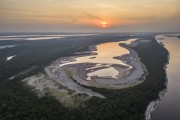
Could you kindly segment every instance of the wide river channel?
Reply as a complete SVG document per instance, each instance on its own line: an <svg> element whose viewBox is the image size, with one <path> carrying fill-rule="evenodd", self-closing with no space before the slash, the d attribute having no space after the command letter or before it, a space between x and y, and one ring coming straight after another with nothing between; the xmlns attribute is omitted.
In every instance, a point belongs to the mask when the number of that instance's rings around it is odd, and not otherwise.
<svg viewBox="0 0 180 120"><path fill-rule="evenodd" d="M168 50L170 54L170 58L169 63L167 66L167 75L168 79L167 92L164 96L163 98L157 106L156 105L155 111L152 112L152 116L151 120L180 120L180 39L176 37L178 36L176 35L170 35L166 36L164 35L160 35L155 37L157 38L155 39L160 39L163 43L164 44L166 49ZM180 37L180 34L179 35Z"/></svg>

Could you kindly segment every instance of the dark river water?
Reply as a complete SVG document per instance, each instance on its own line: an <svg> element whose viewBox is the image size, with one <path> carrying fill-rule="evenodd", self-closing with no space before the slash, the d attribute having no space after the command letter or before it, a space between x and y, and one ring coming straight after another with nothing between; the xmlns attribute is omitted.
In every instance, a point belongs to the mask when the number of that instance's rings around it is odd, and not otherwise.
<svg viewBox="0 0 180 120"><path fill-rule="evenodd" d="M170 54L170 58L169 63L167 66L167 75L168 79L167 92L164 96L163 98L152 113L152 117L151 120L180 120L180 39L175 36L168 36L160 35L155 38L160 39L164 44L166 49L168 50Z"/></svg>

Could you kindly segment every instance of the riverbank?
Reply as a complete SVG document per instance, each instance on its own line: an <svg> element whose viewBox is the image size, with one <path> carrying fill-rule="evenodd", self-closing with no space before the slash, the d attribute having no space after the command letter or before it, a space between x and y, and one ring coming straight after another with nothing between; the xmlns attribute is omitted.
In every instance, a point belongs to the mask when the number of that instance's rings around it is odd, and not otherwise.
<svg viewBox="0 0 180 120"><path fill-rule="evenodd" d="M86 87L89 89L106 97L106 99L102 99L97 97L92 97L86 101L84 102L85 108L81 107L77 109L75 109L76 111L77 112L81 114L80 118L77 119L86 119L83 117L84 115L89 116L93 116L88 119L93 119L97 120L100 119L100 120L112 115L112 111L115 112L113 117L115 118L119 118L119 116L123 119L132 119L134 120L145 119L145 112L146 108L152 100L156 100L159 94L159 91L162 90L164 82L164 78L162 77L164 74L162 67L163 65L164 67L164 62L162 61L166 61L166 53L165 49L156 42L153 40L149 42L143 44L139 44L133 48L132 49L136 51L138 54L149 73L144 81L145 82L142 82L136 86L124 89L108 89L92 87ZM55 72L56 71L55 66L52 66L52 68L48 68L52 71ZM67 71L68 70L63 70L65 71L69 74L68 77L72 77L72 73ZM76 115L71 112L67 114L69 114L72 116ZM102 116L102 113L104 117L101 118L97 117L93 117L96 116ZM53 64L57 67L59 67L59 64ZM59 77L58 76L54 73L55 77ZM57 63L59 63L60 62L58 58ZM150 53L154 53L149 55L146 55ZM65 58L63 62L66 62ZM102 109L96 109L98 108L104 108ZM104 112L106 115L108 116L104 116ZM117 107L112 107L115 105ZM158 59L153 59L153 58L157 58ZM118 111L123 111L124 112L120 112ZM149 48L154 48L152 49ZM156 95L157 92L157 97Z"/></svg>
<svg viewBox="0 0 180 120"><path fill-rule="evenodd" d="M125 54L121 56L117 56L112 59L114 59L121 60L123 63L129 65L127 66L119 64L107 64L108 68L109 66L114 68L119 72L116 78L109 77L105 77L107 78L95 76L97 77L91 77L94 79L90 80L87 80L87 74L90 72L95 71L99 69L104 69L107 67L106 66L98 67L97 67L95 63L87 63L69 64L69 62L74 62L77 57L90 56L91 59L93 59L91 56L93 55L97 55L96 50L97 50L96 45L91 46L89 47L90 51L89 51L74 53L79 55L68 57L63 57L55 61L50 65L45 68L45 75L43 72L42 76L44 77L39 77L35 76L29 77L22 81L26 81L28 85L33 86L35 90L39 97L43 96L47 94L48 94L55 97L59 101L67 107L71 107L75 105L76 106L74 101L78 100L73 98L79 98L74 96L78 95L79 97L83 95L83 99L79 99L79 104L82 103L90 98L94 96L97 97L101 98L105 98L106 97L100 94L101 93L94 92L90 89L84 88L82 85L93 87L111 89L118 89L130 87L134 86L138 84L142 83L148 73L146 68L142 62L141 64L140 58L139 58L137 53L132 48L131 50L132 45L130 44L126 44L122 43L124 44L120 44L120 46L128 50L130 54ZM136 43L133 47L141 43L139 40L138 42L134 42Z"/></svg>
<svg viewBox="0 0 180 120"><path fill-rule="evenodd" d="M22 81L24 82L28 85L32 87L33 87L33 92L35 92L38 96L40 98L46 96L52 96L54 97L67 108L75 108L80 106L86 101L92 97L96 97L105 98L104 96L89 89L85 88L75 83L67 77L66 73L64 73L62 69L61 74L61 76L60 74L61 79L57 79L55 76L51 76L50 71L50 69L46 68L45 67L46 74L42 73L26 78Z"/></svg>
<svg viewBox="0 0 180 120"><path fill-rule="evenodd" d="M163 97L167 92L168 77L167 76L167 66L169 63L170 58L170 54L168 51L168 58L167 63L164 64L164 70L166 73L166 80L165 84L166 88L165 88L159 92L158 99L151 102L150 103L147 108L145 114L145 120L151 120L153 110L154 112L157 105L158 105L163 98ZM166 49L164 43L163 44L162 40L156 39L156 40L159 44L160 45Z"/></svg>
<svg viewBox="0 0 180 120"><path fill-rule="evenodd" d="M64 69L65 69L71 72L71 77L80 84L87 86L102 88L115 89L125 88L127 87L134 86L142 82L148 73L145 66L142 64L138 55L134 50L130 48L137 45L142 42L140 41L136 42L133 42L133 46L130 44L128 45L123 43L119 45L129 51L129 54L121 55L123 56L118 56L114 57L114 59L121 60L123 63L128 65L128 67L120 64L105 64L107 65L104 67L100 67L96 68L96 63L76 63L75 65L76 58L85 56L89 55L90 56L96 53L93 51L97 50L95 46L91 46L90 48L91 52L86 51L89 54L75 56L73 57L69 57L61 58L56 61L49 66L49 68L55 69L50 73L55 75L53 76L58 76L58 74L61 74L61 70L57 70L62 68L59 67L60 66ZM117 76L115 77L105 77L93 76L91 80L87 80L88 76L87 75L93 71L95 71L98 69L105 69L106 66L110 67L109 66L114 68L119 72ZM87 70L90 69L91 67L91 70Z"/></svg>
<svg viewBox="0 0 180 120"><path fill-rule="evenodd" d="M72 38L72 40L66 39L61 40L63 41L56 40L32 42L22 41L26 43L21 43L22 48L14 47L12 51L12 49L7 49L11 55L4 54L5 61L8 56L14 55L13 51L16 50L18 54L15 59L9 62L4 61L5 63L3 67L1 64L1 80L7 80L0 83L0 89L1 98L0 102L1 106L4 106L8 109L1 109L2 116L0 116L1 119L9 119L8 115L15 116L11 119L20 119L18 118L26 119L27 117L31 119L57 119L80 120L102 120L106 119L137 120L145 120L145 112L146 108L152 100L156 100L160 91L165 88L164 84L165 82L164 73L165 73L163 68L166 61L166 50L155 41L152 37L145 36L141 39L146 40L151 40L151 42L147 42L140 44L132 48L137 52L139 57L141 61L146 67L149 73L146 77L144 81L137 85L136 86L123 89L110 89L82 86L102 95L107 99L103 99L98 97L92 97L84 101L79 107L71 109L67 108L53 96L50 94L57 95L62 95L60 94L56 94L57 92L50 90L50 92L39 98L34 92L34 87L31 87L23 82L20 81L26 77L34 75L40 72L44 73L44 67L49 66L51 62L59 58L60 57L73 56L75 52L88 51L87 46L96 44L100 44L104 42L116 42L120 40L130 39L129 37L125 37L117 38L113 33L113 37L101 36L97 38L88 37L82 40L79 38ZM20 72L25 70L33 65L37 65L37 69L25 73L27 74L21 74L15 77L10 80L5 79L15 75ZM77 101L82 100L87 97L84 94L79 96L77 93L74 97L74 102L78 104ZM67 88L60 88L68 90L60 91L64 94L74 92L73 90L69 90ZM71 76L71 72L65 70L70 78ZM52 80L50 78L49 82L54 83L50 81ZM43 82L41 79L39 83ZM58 84L57 86L63 87ZM111 49L115 47L110 47ZM20 53L23 52L24 54Z"/></svg>

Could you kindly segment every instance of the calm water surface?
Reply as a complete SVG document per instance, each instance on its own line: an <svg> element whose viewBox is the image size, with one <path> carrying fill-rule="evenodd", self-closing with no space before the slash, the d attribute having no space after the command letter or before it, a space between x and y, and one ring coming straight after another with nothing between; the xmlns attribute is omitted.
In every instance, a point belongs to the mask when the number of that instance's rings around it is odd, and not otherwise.
<svg viewBox="0 0 180 120"><path fill-rule="evenodd" d="M160 38L165 45L166 49L168 50L170 54L170 59L167 68L168 85L167 88L168 90L161 102L157 106L155 111L153 111L152 116L152 120L180 120L180 39L176 37L167 37L163 35L162 35L155 37L158 39Z"/></svg>
<svg viewBox="0 0 180 120"><path fill-rule="evenodd" d="M122 43L129 44L137 39L129 39L129 40L117 42L111 42L100 44L96 46L97 50L98 51L93 51L98 54L95 55L79 57L75 58L75 61L71 62L68 62L60 65L62 66L70 64L85 63L94 63L98 65L94 66L97 68L104 67L103 69L96 70L87 74L88 76L87 80L91 80L89 79L93 76L105 77L109 77L116 78L119 72L114 68L109 65L114 64L120 64L129 67L124 69L128 69L132 67L127 64L123 63L122 61L118 59L114 59L114 57L119 56L126 54L129 54L129 50L125 49L125 48L118 45Z"/></svg>

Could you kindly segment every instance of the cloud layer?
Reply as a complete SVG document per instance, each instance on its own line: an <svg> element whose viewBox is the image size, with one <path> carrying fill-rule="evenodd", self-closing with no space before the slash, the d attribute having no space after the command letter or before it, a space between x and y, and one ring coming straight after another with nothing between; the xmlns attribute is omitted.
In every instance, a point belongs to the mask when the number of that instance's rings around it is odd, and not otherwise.
<svg viewBox="0 0 180 120"><path fill-rule="evenodd" d="M99 27L100 22L107 21L111 26L105 31L128 32L144 32L148 31L155 32L180 31L180 0L137 0L139 1L131 0L97 0L48 0L1 0L0 9L0 32L17 31L29 31L64 32L68 31L72 32L76 31L81 32L95 32L102 31Z"/></svg>

